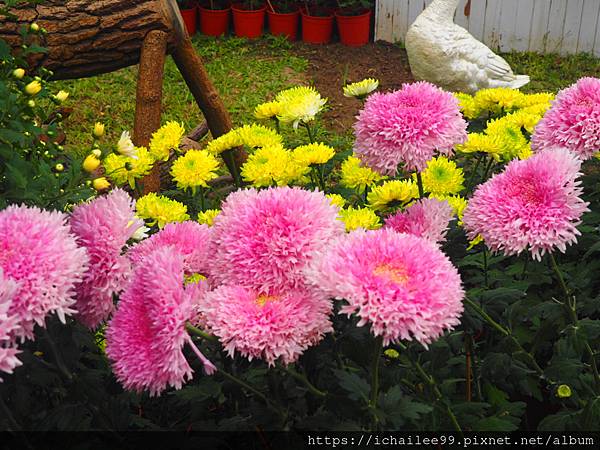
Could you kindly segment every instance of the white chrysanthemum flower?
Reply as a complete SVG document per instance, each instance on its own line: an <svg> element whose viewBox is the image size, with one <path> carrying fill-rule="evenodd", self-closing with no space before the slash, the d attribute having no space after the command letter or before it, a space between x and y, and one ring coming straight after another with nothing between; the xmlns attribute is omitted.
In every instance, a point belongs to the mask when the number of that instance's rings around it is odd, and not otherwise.
<svg viewBox="0 0 600 450"><path fill-rule="evenodd" d="M276 100L280 106L280 110L277 118L283 123L293 123L294 130L298 128L300 122L307 123L313 120L317 114L321 111L327 102L327 98L322 98L320 94L312 87L295 87L281 92L277 95Z"/></svg>
<svg viewBox="0 0 600 450"><path fill-rule="evenodd" d="M123 132L118 142L117 147L117 151L121 154L134 159L137 159L137 152L133 143L131 139L129 131L123 131Z"/></svg>
<svg viewBox="0 0 600 450"><path fill-rule="evenodd" d="M379 85L379 80L371 78L367 78L359 82L349 84L343 87L344 96L349 97L353 97L361 99L365 97L370 93L377 89Z"/></svg>

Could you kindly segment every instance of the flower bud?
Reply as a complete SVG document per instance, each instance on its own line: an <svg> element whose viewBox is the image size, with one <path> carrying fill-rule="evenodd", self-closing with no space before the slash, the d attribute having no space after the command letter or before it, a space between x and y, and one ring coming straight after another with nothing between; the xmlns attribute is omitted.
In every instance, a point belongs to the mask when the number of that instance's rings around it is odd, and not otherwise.
<svg viewBox="0 0 600 450"><path fill-rule="evenodd" d="M93 154L89 154L84 160L82 166L85 171L89 173L91 173L97 169L100 165L101 163L99 159Z"/></svg>
<svg viewBox="0 0 600 450"><path fill-rule="evenodd" d="M31 31L38 32L40 28L38 24L34 22L30 26Z"/></svg>
<svg viewBox="0 0 600 450"><path fill-rule="evenodd" d="M105 129L105 125L99 122L96 122L94 126L93 133L94 136L98 138L102 137L104 135Z"/></svg>
<svg viewBox="0 0 600 450"><path fill-rule="evenodd" d="M64 165L60 163L57 163L55 166L55 170L58 172L60 172L64 171Z"/></svg>
<svg viewBox="0 0 600 450"><path fill-rule="evenodd" d="M572 393L570 386L566 385L567 384L562 384L557 388L556 395L559 398L567 398L571 397Z"/></svg>
<svg viewBox="0 0 600 450"><path fill-rule="evenodd" d="M36 107L35 106L36 104L34 100L29 100L27 103L30 108Z"/></svg>
<svg viewBox="0 0 600 450"><path fill-rule="evenodd" d="M384 355L389 358L392 359L396 359L400 357L399 352L394 349L388 349L384 351Z"/></svg>
<svg viewBox="0 0 600 450"><path fill-rule="evenodd" d="M102 153L100 149L95 149L93 150L92 150L91 154L95 156L95 157L99 159L101 157Z"/></svg>
<svg viewBox="0 0 600 450"><path fill-rule="evenodd" d="M18 68L13 71L13 76L17 79L21 79L23 78L25 74L25 70L21 68Z"/></svg>
<svg viewBox="0 0 600 450"><path fill-rule="evenodd" d="M32 96L36 95L41 91L42 87L41 83L37 80L34 80L25 86L25 93Z"/></svg>
<svg viewBox="0 0 600 450"><path fill-rule="evenodd" d="M56 94L55 98L60 102L64 102L69 96L69 93L65 91L61 90Z"/></svg>
<svg viewBox="0 0 600 450"><path fill-rule="evenodd" d="M107 189L110 187L110 183L108 181L105 177L101 177L93 180L92 184L95 190L99 191Z"/></svg>

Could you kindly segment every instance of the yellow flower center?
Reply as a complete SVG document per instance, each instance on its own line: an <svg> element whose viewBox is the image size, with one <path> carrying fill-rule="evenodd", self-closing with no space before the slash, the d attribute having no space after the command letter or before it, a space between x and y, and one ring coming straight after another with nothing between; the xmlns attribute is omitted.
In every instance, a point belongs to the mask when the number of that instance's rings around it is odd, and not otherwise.
<svg viewBox="0 0 600 450"><path fill-rule="evenodd" d="M404 287L408 282L409 278L408 272L405 266L401 265L380 264L374 269L373 274L377 276L396 283Z"/></svg>
<svg viewBox="0 0 600 450"><path fill-rule="evenodd" d="M258 296L256 300L256 304L262 307L268 302L272 302L280 300L278 296L271 296L262 294Z"/></svg>

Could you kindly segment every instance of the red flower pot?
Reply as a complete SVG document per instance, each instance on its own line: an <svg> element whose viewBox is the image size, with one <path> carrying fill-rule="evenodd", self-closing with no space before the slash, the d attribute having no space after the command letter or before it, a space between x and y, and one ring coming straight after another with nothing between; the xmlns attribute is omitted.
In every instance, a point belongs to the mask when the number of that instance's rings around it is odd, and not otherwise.
<svg viewBox="0 0 600 450"><path fill-rule="evenodd" d="M313 16L309 15L303 10L301 11L302 19L302 38L304 42L315 44L325 44L330 42L333 31L334 17L333 15L321 16Z"/></svg>
<svg viewBox="0 0 600 450"><path fill-rule="evenodd" d="M348 15L341 11L337 10L335 14L337 21L341 42L345 45L353 47L357 47L365 45L369 42L371 18L371 11L369 10L359 15Z"/></svg>
<svg viewBox="0 0 600 450"><path fill-rule="evenodd" d="M201 33L211 36L220 36L226 34L229 28L230 8L219 10L213 10L199 6L198 9L200 21L200 29Z"/></svg>
<svg viewBox="0 0 600 450"><path fill-rule="evenodd" d="M290 13L278 13L267 10L270 32L273 35L283 35L287 36L288 40L293 41L297 40L298 30L298 19L300 14L300 10Z"/></svg>
<svg viewBox="0 0 600 450"><path fill-rule="evenodd" d="M234 27L235 35L239 37L256 38L260 37L263 32L266 7L262 6L260 9L252 10L246 10L239 4L233 4L232 7Z"/></svg>
<svg viewBox="0 0 600 450"><path fill-rule="evenodd" d="M186 29L189 35L192 36L196 33L197 9L196 7L188 9L180 9L181 15L185 24Z"/></svg>

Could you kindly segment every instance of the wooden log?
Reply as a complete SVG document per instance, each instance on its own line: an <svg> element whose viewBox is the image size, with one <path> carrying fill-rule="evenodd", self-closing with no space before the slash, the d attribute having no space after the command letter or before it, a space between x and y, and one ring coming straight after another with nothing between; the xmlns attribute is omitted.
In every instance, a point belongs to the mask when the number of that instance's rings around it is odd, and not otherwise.
<svg viewBox="0 0 600 450"><path fill-rule="evenodd" d="M203 113L209 128L213 137L221 136L232 129L232 121L220 97L208 75L201 58L193 47L190 39L186 36L176 45L171 54L189 89ZM234 177L239 178L237 173L247 158L246 152L240 148L234 151L226 152L223 156L229 170Z"/></svg>
<svg viewBox="0 0 600 450"><path fill-rule="evenodd" d="M45 54L37 54L30 60L34 66L43 66L53 71L55 79L68 79L86 77L109 72L138 63L144 38L152 30L162 31L167 34L168 45L171 49L184 34L184 28L175 0L45 0L41 5L23 5L10 10L17 16L16 20L0 17L0 37L16 49L21 46L20 27L35 22L48 31L39 43L49 51Z"/></svg>
<svg viewBox="0 0 600 450"><path fill-rule="evenodd" d="M152 135L161 126L161 113L162 91L168 34L163 31L153 30L148 33L143 42L139 67L136 98L136 107L134 123L134 134L133 141L136 146L148 146ZM142 180L144 193L160 191L160 162L157 162L151 172Z"/></svg>

